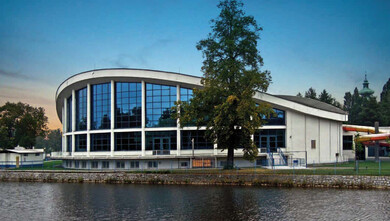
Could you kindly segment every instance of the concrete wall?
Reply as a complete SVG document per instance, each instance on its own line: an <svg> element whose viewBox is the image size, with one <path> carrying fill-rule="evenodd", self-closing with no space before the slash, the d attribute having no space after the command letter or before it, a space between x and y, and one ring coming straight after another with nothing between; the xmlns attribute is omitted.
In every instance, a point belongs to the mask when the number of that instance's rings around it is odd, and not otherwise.
<svg viewBox="0 0 390 221"><path fill-rule="evenodd" d="M338 162L343 161L342 152L342 126L341 122L326 119L304 114L302 113L291 110L287 110L286 113L286 139L287 151L293 152L295 157L304 158L304 151L307 151L307 164L318 163L325 163L336 162L336 153L339 153ZM315 148L312 148L312 140L315 140Z"/></svg>
<svg viewBox="0 0 390 221"><path fill-rule="evenodd" d="M33 182L81 182L92 183L130 183L153 184L171 184L214 185L237 185L260 186L298 187L336 188L385 189L390 189L390 176L353 176L331 175L288 175L252 174L249 175L239 174L168 174L150 173L146 174L142 173L106 172L82 172L48 171L0 171L0 181Z"/></svg>

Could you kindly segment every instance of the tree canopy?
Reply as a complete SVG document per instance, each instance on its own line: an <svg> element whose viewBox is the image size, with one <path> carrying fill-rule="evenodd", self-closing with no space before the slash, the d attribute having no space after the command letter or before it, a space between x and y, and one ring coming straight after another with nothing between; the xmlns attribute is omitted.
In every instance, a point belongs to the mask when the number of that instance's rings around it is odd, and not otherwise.
<svg viewBox="0 0 390 221"><path fill-rule="evenodd" d="M311 87L303 94L305 94L304 98L308 98L321 101L332 105L336 107L341 108L342 105L325 89L317 96L317 93L315 89ZM302 94L300 92L295 96L302 97Z"/></svg>
<svg viewBox="0 0 390 221"><path fill-rule="evenodd" d="M36 137L36 142L35 146L36 148L45 149L45 152L48 153L57 151L61 151L62 147L62 138L61 131L58 129L54 129L56 130L49 130L46 137L40 136Z"/></svg>
<svg viewBox="0 0 390 221"><path fill-rule="evenodd" d="M344 98L344 110L349 113L348 123L352 124L369 126L373 126L376 120L382 125L385 126L389 126L390 124L390 79L383 85L383 90L380 95L380 102L378 102L375 96L362 97L359 93L359 89L355 88L352 95L351 92L346 92Z"/></svg>
<svg viewBox="0 0 390 221"><path fill-rule="evenodd" d="M47 129L47 123L48 119L45 115L45 110L41 107L36 108L24 103L13 103L7 102L6 104L0 107L0 147L4 149L9 148L13 148L18 145L28 148L32 148L35 144L35 138L38 136L44 136Z"/></svg>
<svg viewBox="0 0 390 221"><path fill-rule="evenodd" d="M271 81L270 72L259 70L263 64L263 60L258 49L261 28L252 16L247 16L242 9L243 3L233 0L219 2L220 15L215 19L211 20L211 31L207 38L198 42L197 49L202 51L204 59L202 69L204 75L201 81L203 89L194 89L193 97L189 103L179 102L177 104L174 116L178 118L181 126L191 123L199 127L206 126L206 137L214 142L220 149L228 151L227 168L232 168L234 164L234 149L243 148L245 159L254 160L258 153L258 148L250 137L263 123L262 116L269 116L273 110L266 104L257 104L252 98L257 91L266 91Z"/></svg>

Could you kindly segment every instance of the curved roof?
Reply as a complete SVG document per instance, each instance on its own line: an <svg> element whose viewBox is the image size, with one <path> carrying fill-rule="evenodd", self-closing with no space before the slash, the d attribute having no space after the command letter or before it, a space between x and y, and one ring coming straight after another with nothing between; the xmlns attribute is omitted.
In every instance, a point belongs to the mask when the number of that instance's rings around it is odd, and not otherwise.
<svg viewBox="0 0 390 221"><path fill-rule="evenodd" d="M119 81L145 81L149 83L154 83L170 85L176 85L178 84L184 87L195 88L193 87L201 88L201 78L194 76L178 73L154 70L142 69L116 68L113 69L98 69L79 73L70 77L60 84L56 93L56 106L58 117L62 122L62 107L64 104L64 98L68 97L72 94L72 90L77 90L82 88L89 84L95 84L107 82L112 80ZM347 117L346 113L338 108L322 102L300 97L285 95L273 95L257 92L254 98L260 101L263 101L282 108L289 109L315 116L340 121L346 121Z"/></svg>

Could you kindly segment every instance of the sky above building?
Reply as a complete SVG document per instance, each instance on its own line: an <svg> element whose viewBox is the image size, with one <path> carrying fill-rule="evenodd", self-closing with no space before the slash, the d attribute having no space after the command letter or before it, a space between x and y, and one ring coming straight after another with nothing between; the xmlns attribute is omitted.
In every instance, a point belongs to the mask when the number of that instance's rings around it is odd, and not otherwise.
<svg viewBox="0 0 390 221"><path fill-rule="evenodd" d="M106 68L139 68L169 71L201 76L202 54L195 46L198 41L205 38L210 31L210 19L218 17L217 0L163 0L106 1L96 0L74 1L0 0L0 106L8 101L13 102L21 101L36 106L44 107L49 118L49 128L57 128L61 125L55 110L55 93L58 86L67 78L77 73L93 69ZM243 2L246 15L253 15L263 29L259 46L264 62L263 70L271 70L272 82L268 92L272 94L280 94L295 95L313 86L319 94L324 88L342 103L345 91L351 91L357 86L360 90L366 72L375 96L379 96L383 86L390 76L390 1L347 1L331 0L303 1L277 0L273 1L248 0Z"/></svg>

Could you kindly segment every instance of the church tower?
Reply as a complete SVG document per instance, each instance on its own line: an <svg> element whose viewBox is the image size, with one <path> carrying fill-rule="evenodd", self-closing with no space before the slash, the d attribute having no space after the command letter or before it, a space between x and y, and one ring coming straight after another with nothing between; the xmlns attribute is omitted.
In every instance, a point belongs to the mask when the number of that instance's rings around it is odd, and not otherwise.
<svg viewBox="0 0 390 221"><path fill-rule="evenodd" d="M367 74L365 74L365 79L363 83L363 89L359 91L359 94L363 97L369 97L374 94L374 91L373 90L369 88L369 83L367 79Z"/></svg>

